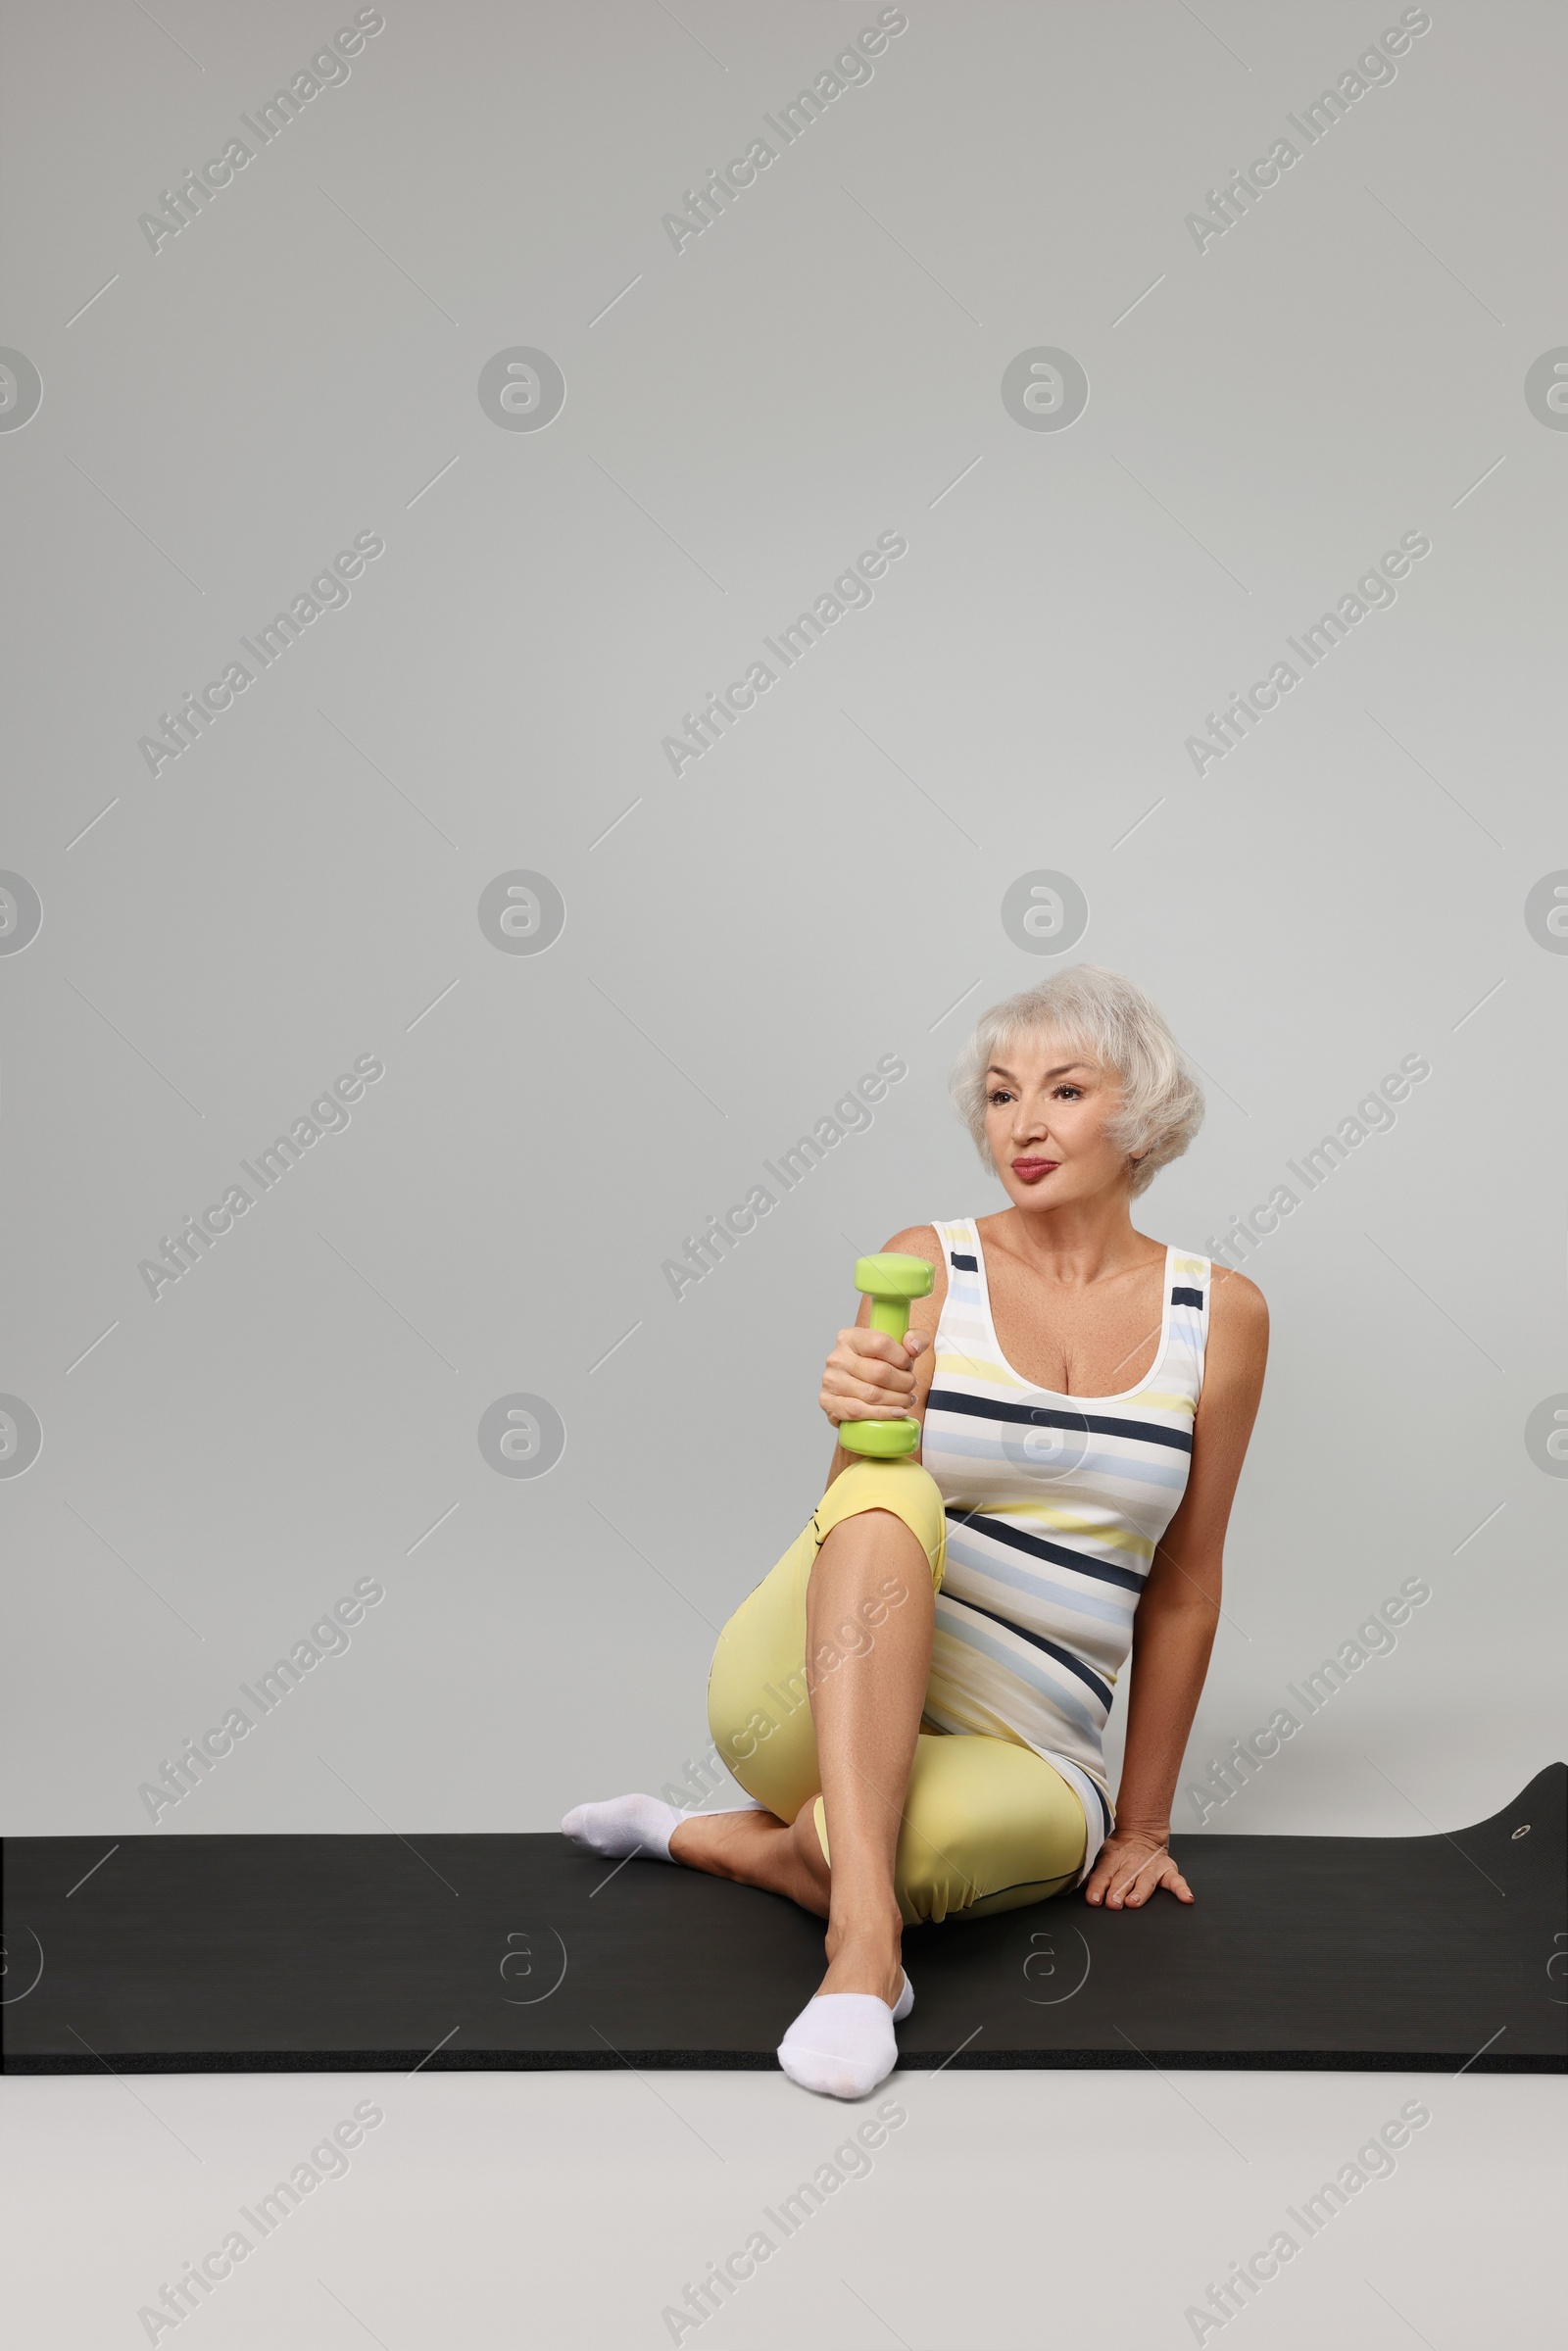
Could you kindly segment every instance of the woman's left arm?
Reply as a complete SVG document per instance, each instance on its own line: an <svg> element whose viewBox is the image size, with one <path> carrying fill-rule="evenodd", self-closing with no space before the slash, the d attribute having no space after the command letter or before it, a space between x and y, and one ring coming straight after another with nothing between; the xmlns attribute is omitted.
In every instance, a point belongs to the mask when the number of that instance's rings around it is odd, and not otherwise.
<svg viewBox="0 0 1568 2351"><path fill-rule="evenodd" d="M1202 1388L1196 1416L1191 1470L1184 1497L1158 1546L1135 1613L1132 1657L1132 1684L1115 1831L1102 1848L1084 1891L1089 1903L1115 1908L1141 1906L1162 1884L1187 1903L1195 1898L1168 1850L1172 1797L1207 1668L1219 1613L1224 1540L1231 1506L1259 1402L1267 1354L1268 1315L1261 1292L1244 1276L1215 1265Z"/></svg>

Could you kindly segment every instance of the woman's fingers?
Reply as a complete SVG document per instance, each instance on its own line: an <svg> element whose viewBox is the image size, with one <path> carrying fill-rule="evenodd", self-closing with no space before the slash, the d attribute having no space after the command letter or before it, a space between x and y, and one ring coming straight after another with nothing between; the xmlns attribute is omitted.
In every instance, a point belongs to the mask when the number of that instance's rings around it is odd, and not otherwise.
<svg viewBox="0 0 1568 2351"><path fill-rule="evenodd" d="M908 1413L911 1398L888 1393L872 1394L868 1391L853 1396L824 1387L820 1400L823 1409L834 1419L847 1419L903 1417Z"/></svg>
<svg viewBox="0 0 1568 2351"><path fill-rule="evenodd" d="M866 1399L888 1396L907 1396L913 1390L913 1378L910 1372L872 1360L854 1356L840 1356L836 1353L828 1359L823 1385L833 1391Z"/></svg>
<svg viewBox="0 0 1568 2351"><path fill-rule="evenodd" d="M1116 1906L1141 1908L1162 1885L1182 1899L1191 1902L1194 1898L1181 1873L1166 1851L1149 1857L1145 1862L1129 1870L1119 1886L1120 1899Z"/></svg>
<svg viewBox="0 0 1568 2351"><path fill-rule="evenodd" d="M907 1365L900 1366L881 1360L836 1351L828 1360L827 1370L848 1388L865 1387L880 1391L906 1393L913 1387L913 1376Z"/></svg>
<svg viewBox="0 0 1568 2351"><path fill-rule="evenodd" d="M1191 1903L1195 1899L1188 1883L1167 1849L1140 1843L1123 1846L1109 1841L1101 1853L1085 1890L1085 1899L1093 1905L1113 1908L1136 1908L1144 1906L1162 1886L1184 1902Z"/></svg>
<svg viewBox="0 0 1568 2351"><path fill-rule="evenodd" d="M857 1330L842 1334L826 1364L823 1380L824 1409L828 1408L827 1398L842 1406L848 1416L864 1417L882 1413L906 1411L915 1392L908 1356L901 1344L884 1334ZM864 1408L856 1414L855 1405Z"/></svg>
<svg viewBox="0 0 1568 2351"><path fill-rule="evenodd" d="M823 1383L830 1391L866 1401L877 1401L892 1398L906 1402L913 1393L913 1375L898 1373L890 1369L880 1370L868 1365L838 1366L830 1362Z"/></svg>
<svg viewBox="0 0 1568 2351"><path fill-rule="evenodd" d="M859 1357L906 1373L912 1355L926 1343L926 1334L910 1332L901 1341L890 1334L857 1326L840 1332L834 1351L835 1356Z"/></svg>
<svg viewBox="0 0 1568 2351"><path fill-rule="evenodd" d="M825 1367L819 1400L820 1407L835 1426L844 1420L899 1417L911 1412L917 1387L910 1364L930 1345L929 1334L912 1330L903 1339L856 1325L841 1332Z"/></svg>

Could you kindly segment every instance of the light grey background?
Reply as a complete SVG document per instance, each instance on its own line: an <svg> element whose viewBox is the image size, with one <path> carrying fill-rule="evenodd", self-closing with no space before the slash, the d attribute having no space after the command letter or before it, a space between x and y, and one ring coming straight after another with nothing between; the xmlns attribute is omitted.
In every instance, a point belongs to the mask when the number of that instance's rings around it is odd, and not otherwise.
<svg viewBox="0 0 1568 2351"><path fill-rule="evenodd" d="M981 2351L1040 2337L1042 2278L1050 2278L1053 2334L1117 2351L1192 2345L1194 2304L1411 2099L1432 2115L1396 2160L1249 2306L1243 2343L1273 2351L1393 2351L1406 2341L1447 2351L1478 2341L1550 2344L1560 2098L1538 2077L1182 2072L1179 2087L1148 2071L968 2071L900 2073L889 2086L906 2115L861 2178L850 2182L748 2282L709 2342L786 2351L806 2340L831 2351ZM763 2073L660 2073L657 2089L629 2073L452 2074L429 2067L416 2076L181 2075L137 2080L155 2114L107 2077L6 2082L13 2126L0 2143L9 2226L34 2258L9 2266L15 2340L78 2351L145 2341L136 2308L224 2226L365 2096L387 2115L341 2177L265 2243L203 2311L198 2342L229 2351L346 2351L363 2338L401 2351L448 2341L514 2342L525 2293L527 2340L635 2351L671 2342L662 2311L824 2161L858 2122ZM1127 2260L1127 2212L1138 2213L1139 2259ZM957 2243L963 2259L932 2259L932 2247Z"/></svg>
<svg viewBox="0 0 1568 2351"><path fill-rule="evenodd" d="M1 859L39 893L42 930L0 965L9 1285L0 1383L39 1416L42 1453L0 1489L9 1631L5 1826L16 1834L150 1832L138 1788L366 1575L386 1599L156 1831L548 1829L571 1801L667 1781L707 1745L703 1687L715 1631L812 1508L831 1447L814 1396L856 1254L908 1222L1001 1207L946 1100L946 1072L977 1011L1053 968L1004 932L1003 896L1035 868L1071 874L1091 906L1079 955L1137 976L1209 1081L1204 1132L1141 1204L1144 1230L1201 1249L1408 1053L1433 1075L1248 1262L1274 1313L1274 1361L1229 1546L1227 1611L1184 1777L1207 1767L1412 1574L1433 1599L1212 1826L1411 1833L1490 1813L1563 1746L1552 1691L1564 1490L1525 1450L1528 1415L1563 1388L1561 1119L1548 1101L1566 966L1526 930L1526 895L1560 867L1562 480L1568 443L1526 407L1526 369L1561 342L1560 9L1440 3L1397 68L1202 254L1184 220L1399 16L1368 5L934 6L678 256L661 220L825 67L873 7L392 5L352 67L156 255L137 218L300 70L351 9L98 5L34 10L12 30L7 342L39 369L43 407L1 443L14 717ZM1183 743L1409 530L1433 552L1244 745L1198 777ZM363 1053L386 1076L179 1284L150 1298L137 1265ZM191 749L152 778L137 742L363 530L386 553ZM909 552L717 747L674 777L661 742L886 530ZM661 1265L886 1053L909 1073L720 1268L676 1302ZM1022 431L1000 397L1008 362L1038 345L1070 351L1092 390L1068 431ZM548 1398L567 1435L548 1477L499 1477L478 1450L480 1415L516 1392ZM485 363L518 345L556 360L567 397L544 431L501 431L477 398ZM550 876L567 918L545 954L500 954L478 926L480 893L515 869Z"/></svg>

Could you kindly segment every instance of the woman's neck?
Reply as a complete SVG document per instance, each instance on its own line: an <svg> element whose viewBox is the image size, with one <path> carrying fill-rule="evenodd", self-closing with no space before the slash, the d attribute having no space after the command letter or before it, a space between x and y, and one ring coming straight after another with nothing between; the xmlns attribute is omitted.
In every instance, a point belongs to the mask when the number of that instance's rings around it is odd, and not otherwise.
<svg viewBox="0 0 1568 2351"><path fill-rule="evenodd" d="M1123 1192L1111 1198L1069 1202L1025 1210L1015 1205L980 1222L994 1227L987 1237L1046 1281L1076 1289L1116 1277L1163 1252L1160 1246L1132 1227L1128 1197Z"/></svg>

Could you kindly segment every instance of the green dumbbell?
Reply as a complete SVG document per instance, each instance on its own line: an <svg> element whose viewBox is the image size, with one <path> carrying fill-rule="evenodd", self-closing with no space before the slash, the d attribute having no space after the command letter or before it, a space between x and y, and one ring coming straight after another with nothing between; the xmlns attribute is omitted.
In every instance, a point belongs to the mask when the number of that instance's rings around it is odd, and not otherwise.
<svg viewBox="0 0 1568 2351"><path fill-rule="evenodd" d="M871 1298L870 1327L902 1341L907 1330L910 1301L933 1292L935 1271L927 1259L892 1251L858 1258L855 1271L855 1288ZM847 1451L872 1458L897 1458L912 1452L920 1445L920 1423L910 1415L889 1420L852 1419L839 1423L838 1442Z"/></svg>

